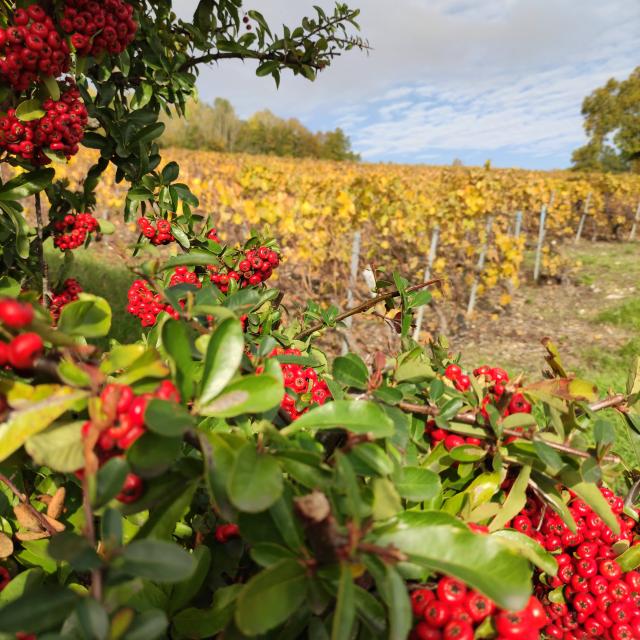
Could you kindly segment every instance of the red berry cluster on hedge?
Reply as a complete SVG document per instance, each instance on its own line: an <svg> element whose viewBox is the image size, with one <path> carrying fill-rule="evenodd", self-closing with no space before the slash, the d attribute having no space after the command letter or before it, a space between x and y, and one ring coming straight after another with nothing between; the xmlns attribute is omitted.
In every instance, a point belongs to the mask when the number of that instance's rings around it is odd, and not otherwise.
<svg viewBox="0 0 640 640"><path fill-rule="evenodd" d="M141 233L155 245L164 245L174 241L175 239L171 232L171 224L166 220L162 219L157 221L155 225L147 218L143 217L138 219L138 226Z"/></svg>
<svg viewBox="0 0 640 640"><path fill-rule="evenodd" d="M249 249L244 252L244 257L238 261L235 269L229 269L212 265L207 267L210 274L210 280L224 293L228 292L231 279L237 281L240 287L257 286L271 277L274 269L278 267L280 258L277 252L265 246L261 246L256 249Z"/></svg>
<svg viewBox="0 0 640 640"><path fill-rule="evenodd" d="M80 284L75 278L69 278L64 281L63 286L61 291L54 293L51 297L49 310L56 324L64 307L71 302L78 300L79 294L83 290Z"/></svg>
<svg viewBox="0 0 640 640"><path fill-rule="evenodd" d="M133 18L133 7L122 0L65 0L63 14L59 24L63 32L71 36L71 42L81 56L99 56L105 52L116 55L122 53L134 39L139 25Z"/></svg>
<svg viewBox="0 0 640 640"><path fill-rule="evenodd" d="M557 576L545 576L536 582L535 593L544 605L549 621L543 630L545 637L553 639L567 639L600 638L606 640L627 640L640 638L640 573L633 571L624 573L615 559L620 551L614 545L625 547L629 544L640 544L634 538L635 520L623 513L624 500L605 487L600 489L615 515L620 527L620 534L616 535L584 501L574 496L567 506L576 523L576 533L572 532L556 513L544 507L536 497L530 497L524 509L511 523L511 527L533 538L555 555L558 565Z"/></svg>
<svg viewBox="0 0 640 640"><path fill-rule="evenodd" d="M18 8L13 13L12 25L0 30L0 79L18 91L25 91L37 80L38 76L48 76L57 77L69 70L70 62L69 45L59 34L52 19L40 4L35 3L25 8Z"/></svg>
<svg viewBox="0 0 640 640"><path fill-rule="evenodd" d="M88 234L92 233L99 230L99 224L97 219L89 213L78 213L76 214L66 214L63 219L54 222L54 245L62 251L75 249L83 245L86 239Z"/></svg>
<svg viewBox="0 0 640 640"><path fill-rule="evenodd" d="M115 417L111 425L101 430L94 449L101 465L114 457L120 456L139 438L146 432L145 419L145 412L149 401L153 398L157 398L173 402L180 402L180 395L174 384L169 379L160 383L154 393L144 393L137 396L130 386L111 383L104 388L101 394L101 398L106 414L110 406ZM117 499L125 503L135 502L141 495L144 489L142 479L130 472ZM88 420L83 426L83 435L87 437L92 425ZM77 475L82 476L84 470L80 470Z"/></svg>
<svg viewBox="0 0 640 640"><path fill-rule="evenodd" d="M80 97L79 90L69 83L67 88L62 94L59 100L46 99L41 106L46 112L44 117L24 122L17 117L15 109L9 109L6 115L0 118L0 147L15 155L36 165L50 164L51 160L45 153L46 149L63 154L68 159L79 151L79 144L84 136L84 130L88 120L86 108Z"/></svg>
<svg viewBox="0 0 640 640"><path fill-rule="evenodd" d="M411 592L411 600L412 610L416 621L410 636L411 640L473 640L476 630L481 625L486 626L488 619L500 640L537 640L541 629L547 622L545 611L540 602L532 596L523 611L515 612L498 609L493 601L476 591L469 588L462 582L451 577L441 576L434 587L419 587Z"/></svg>
<svg viewBox="0 0 640 640"><path fill-rule="evenodd" d="M202 288L202 284L198 277L197 273L194 271L190 271L186 266L180 266L175 268L174 272L171 276L169 284L171 286L176 286L180 284L192 284L198 288Z"/></svg>
<svg viewBox="0 0 640 640"><path fill-rule="evenodd" d="M43 340L39 335L33 332L26 332L15 335L8 343L0 339L0 367L9 366L19 371L26 371L32 369L35 362L42 354L44 350ZM12 299L0 299L0 325L10 331L20 330L31 324L34 318L33 310L31 306Z"/></svg>
<svg viewBox="0 0 640 640"><path fill-rule="evenodd" d="M331 396L326 382L318 377L317 372L311 367L305 367L299 364L291 363L280 363L286 391L280 407L290 420L295 420L306 412L313 406L322 405ZM302 352L298 349L277 347L268 355L272 357L279 355L301 356Z"/></svg>
<svg viewBox="0 0 640 640"><path fill-rule="evenodd" d="M154 325L159 314L163 311L165 311L175 318L179 317L176 311L168 304L163 302L162 296L152 291L145 280L138 279L133 282L128 292L128 302L127 311L131 314L139 318L143 327L149 327Z"/></svg>

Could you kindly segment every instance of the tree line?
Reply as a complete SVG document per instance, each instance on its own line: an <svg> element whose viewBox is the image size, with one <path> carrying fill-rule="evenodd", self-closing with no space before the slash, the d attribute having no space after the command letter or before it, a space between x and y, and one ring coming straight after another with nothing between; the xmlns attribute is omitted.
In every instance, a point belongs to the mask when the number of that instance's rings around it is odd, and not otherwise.
<svg viewBox="0 0 640 640"><path fill-rule="evenodd" d="M283 119L268 110L259 111L246 120L240 119L230 101L217 97L212 105L194 100L188 103L185 117L177 118L165 115L163 119L165 130L160 140L161 146L213 151L315 158L319 159L357 161L361 157L352 151L350 140L340 127L330 131L312 132L295 118Z"/></svg>

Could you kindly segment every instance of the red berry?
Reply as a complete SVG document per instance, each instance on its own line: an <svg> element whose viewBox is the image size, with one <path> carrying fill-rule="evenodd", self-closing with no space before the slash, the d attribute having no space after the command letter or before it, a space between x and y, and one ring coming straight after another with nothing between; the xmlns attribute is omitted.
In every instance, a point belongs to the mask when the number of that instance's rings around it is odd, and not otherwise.
<svg viewBox="0 0 640 640"><path fill-rule="evenodd" d="M437 588L439 599L450 604L460 603L464 601L467 591L465 584L453 578L445 577L439 581Z"/></svg>
<svg viewBox="0 0 640 640"><path fill-rule="evenodd" d="M0 322L11 328L18 329L30 324L33 320L34 314L31 306L12 299L5 299L0 300Z"/></svg>
<svg viewBox="0 0 640 640"><path fill-rule="evenodd" d="M451 364L446 367L444 376L451 380L455 381L462 373L460 366L455 364Z"/></svg>
<svg viewBox="0 0 640 640"><path fill-rule="evenodd" d="M8 359L11 365L17 369L31 369L36 359L42 354L44 347L42 339L39 335L31 332L27 332L19 335L14 338L9 345L9 350Z"/></svg>

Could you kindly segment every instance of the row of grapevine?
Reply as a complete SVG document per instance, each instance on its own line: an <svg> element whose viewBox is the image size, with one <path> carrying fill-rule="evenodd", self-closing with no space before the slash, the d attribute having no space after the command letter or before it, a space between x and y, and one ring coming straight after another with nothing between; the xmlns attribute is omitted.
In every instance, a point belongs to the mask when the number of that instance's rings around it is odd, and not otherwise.
<svg viewBox="0 0 640 640"><path fill-rule="evenodd" d="M362 263L373 261L378 268L399 268L416 281L425 265L432 229L439 227L439 247L431 272L446 277L445 292L466 305L478 268L478 256L486 241L487 217L492 219L484 263L475 289L478 297L488 296L506 306L524 274L521 269L525 248L534 245L538 236L540 207L547 205L545 240L541 248L541 274L555 277L564 265L554 254L553 243L574 237L583 215L583 237L612 239L629 236L640 199L640 176L449 167L349 164L175 150L171 152L181 165L181 179L189 183L200 202L199 212L211 216L227 238L239 237L250 227L267 227L280 238L286 254L296 265L297 275L315 291L343 298L346 287L354 230L362 231ZM98 215L118 214L127 191L114 184L114 173L107 173L98 188ZM57 172L77 185L93 157L85 153ZM516 216L521 217L521 233L516 233Z"/></svg>

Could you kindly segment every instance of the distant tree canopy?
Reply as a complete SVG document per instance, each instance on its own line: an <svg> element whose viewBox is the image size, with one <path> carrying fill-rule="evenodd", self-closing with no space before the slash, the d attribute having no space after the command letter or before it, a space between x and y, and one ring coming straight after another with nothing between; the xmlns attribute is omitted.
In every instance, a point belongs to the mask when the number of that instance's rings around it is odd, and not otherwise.
<svg viewBox="0 0 640 640"><path fill-rule="evenodd" d="M314 133L310 131L297 119L282 119L267 110L259 111L246 120L241 120L228 100L217 97L212 106L202 102L190 101L185 118L172 118L167 116L163 118L166 128L160 140L161 146L203 150L298 157L306 157L335 160L360 160L359 155L351 151L351 142L340 127L332 131Z"/></svg>
<svg viewBox="0 0 640 640"><path fill-rule="evenodd" d="M575 150L572 156L573 168L583 170L597 170L618 172L623 171L631 171L640 172L640 67L637 67L626 80L620 81L612 78L602 87L598 88L583 101L582 112L585 119L584 126L589 139L587 144Z"/></svg>

